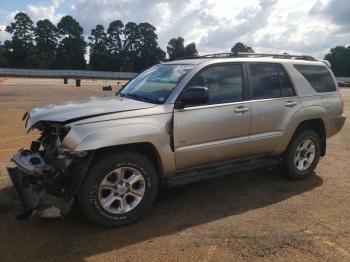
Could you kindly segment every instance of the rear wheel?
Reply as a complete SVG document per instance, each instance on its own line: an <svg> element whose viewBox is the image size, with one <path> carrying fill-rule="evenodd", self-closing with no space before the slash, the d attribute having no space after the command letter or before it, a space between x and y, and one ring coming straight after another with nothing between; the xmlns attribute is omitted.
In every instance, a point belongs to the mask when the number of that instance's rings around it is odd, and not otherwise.
<svg viewBox="0 0 350 262"><path fill-rule="evenodd" d="M282 165L283 165L284 173L289 177L293 179L301 179L309 176L312 174L318 163L321 155L321 143L319 135L315 131L311 129L305 129L307 130L300 131L293 139L285 152Z"/></svg>
<svg viewBox="0 0 350 262"><path fill-rule="evenodd" d="M158 191L158 179L155 168L150 160L141 154L134 152L125 152L98 159L93 165L78 195L78 199L83 211L93 221L99 224L107 226L119 226L129 224L136 220L144 214L153 202Z"/></svg>

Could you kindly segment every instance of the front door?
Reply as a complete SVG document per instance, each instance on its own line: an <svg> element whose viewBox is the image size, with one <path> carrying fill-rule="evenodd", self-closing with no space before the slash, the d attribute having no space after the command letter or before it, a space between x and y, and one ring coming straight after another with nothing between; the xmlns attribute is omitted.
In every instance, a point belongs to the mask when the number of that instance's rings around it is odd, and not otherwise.
<svg viewBox="0 0 350 262"><path fill-rule="evenodd" d="M249 138L251 114L251 109L250 102L245 101L245 97L242 64L221 64L219 65L211 66L201 71L192 79L187 87L194 86L204 86L208 88L209 92L209 100L206 105L187 107L183 109L175 109L174 114L174 141L175 157L177 170L181 170L242 157L249 155Z"/></svg>

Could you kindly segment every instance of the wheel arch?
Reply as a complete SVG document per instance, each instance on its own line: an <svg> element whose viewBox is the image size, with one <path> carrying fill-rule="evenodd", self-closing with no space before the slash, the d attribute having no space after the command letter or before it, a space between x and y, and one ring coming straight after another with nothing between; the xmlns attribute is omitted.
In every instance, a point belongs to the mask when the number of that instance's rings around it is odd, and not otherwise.
<svg viewBox="0 0 350 262"><path fill-rule="evenodd" d="M138 143L133 143L120 145L116 145L108 147L100 148L95 150L94 159L99 157L103 157L104 155L129 151L141 153L143 155L151 161L157 171L157 175L159 180L159 184L160 188L161 188L164 182L164 172L162 160L160 155L155 145L150 142L140 142Z"/></svg>
<svg viewBox="0 0 350 262"><path fill-rule="evenodd" d="M152 143L148 142L143 142L139 143L136 143L120 145L116 145L108 147L99 148L94 150L90 150L87 156L83 159L73 162L68 172L74 177L75 182L67 193L70 196L77 194L80 188L87 176L92 165L98 158L105 157L106 155L113 154L130 151L140 153L150 160L154 166L157 172L157 176L159 180L159 188L162 188L165 182L165 179L163 173L163 165L158 151Z"/></svg>
<svg viewBox="0 0 350 262"><path fill-rule="evenodd" d="M310 129L314 130L320 137L321 143L321 156L324 156L326 153L326 130L325 125L322 119L320 118L314 118L316 119L311 119L305 120L299 123L294 132L289 142L290 143L293 139L301 130Z"/></svg>

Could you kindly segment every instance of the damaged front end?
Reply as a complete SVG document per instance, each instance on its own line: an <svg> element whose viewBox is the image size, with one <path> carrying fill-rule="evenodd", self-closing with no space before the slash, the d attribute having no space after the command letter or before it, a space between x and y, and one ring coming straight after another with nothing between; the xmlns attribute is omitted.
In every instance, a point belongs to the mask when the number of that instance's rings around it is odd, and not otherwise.
<svg viewBox="0 0 350 262"><path fill-rule="evenodd" d="M65 126L61 123L45 121L40 121L31 127L31 129L36 128L41 132L41 136L37 140L32 142L30 149L21 149L13 156L12 161L18 166L14 168L8 168L8 173L21 201L24 211L18 218L26 218L31 216L48 217L60 217L68 213L73 202L74 196L77 193L92 159L94 153L90 152L72 152L62 146L62 141L69 131L71 127Z"/></svg>

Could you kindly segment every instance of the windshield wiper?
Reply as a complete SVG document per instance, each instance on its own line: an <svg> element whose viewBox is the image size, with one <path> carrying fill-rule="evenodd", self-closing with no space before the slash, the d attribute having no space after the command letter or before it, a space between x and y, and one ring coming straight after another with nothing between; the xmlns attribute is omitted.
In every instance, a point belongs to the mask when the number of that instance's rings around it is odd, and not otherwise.
<svg viewBox="0 0 350 262"><path fill-rule="evenodd" d="M130 93L124 94L126 93L121 93L119 94L121 97L125 97L138 100L140 101L152 103L158 104L161 103L157 101L148 97L142 96L134 93Z"/></svg>

